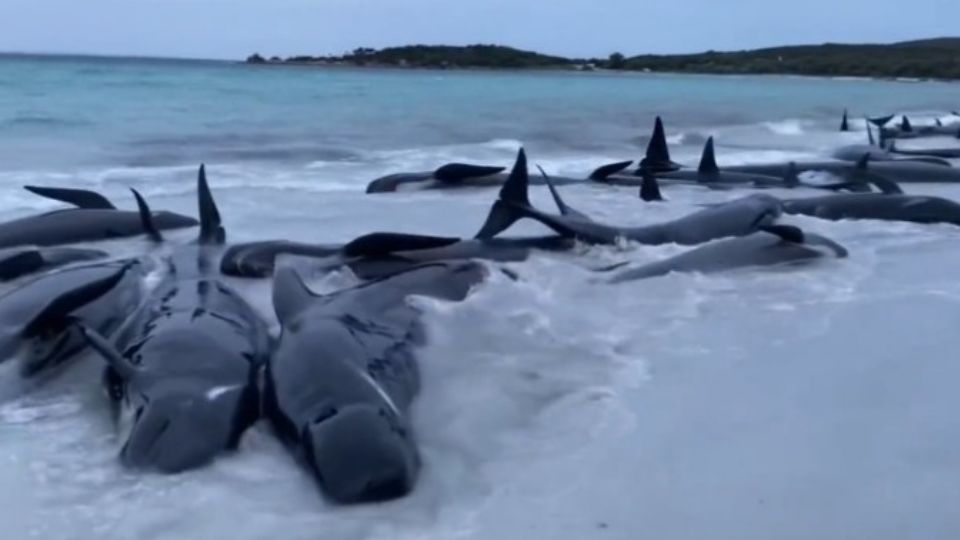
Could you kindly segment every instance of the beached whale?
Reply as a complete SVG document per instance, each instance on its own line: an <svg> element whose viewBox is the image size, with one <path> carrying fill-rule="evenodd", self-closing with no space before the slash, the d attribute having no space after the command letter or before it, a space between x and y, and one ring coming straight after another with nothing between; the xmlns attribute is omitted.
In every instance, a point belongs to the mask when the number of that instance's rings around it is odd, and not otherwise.
<svg viewBox="0 0 960 540"><path fill-rule="evenodd" d="M102 195L86 190L26 186L27 190L42 196L73 204L76 208L63 209L0 223L0 247L9 247L25 245L50 246L89 241L104 240L138 235L144 233L138 212L118 209ZM154 222L159 229L175 229L193 226L198 223L195 219L167 211L157 211L154 215Z"/></svg>
<svg viewBox="0 0 960 540"><path fill-rule="evenodd" d="M960 123L949 123L945 124L937 118L934 125L914 125L905 114L899 125L894 127L880 127L882 139L902 139L926 137L945 136L960 138Z"/></svg>
<svg viewBox="0 0 960 540"><path fill-rule="evenodd" d="M772 224L780 215L779 199L763 194L754 194L703 210L670 222L634 227L617 227L597 222L566 204L548 178L544 176L561 214L550 214L534 208L528 199L527 165L525 153L521 148L509 179L504 185L491 209L487 219L475 237L483 239L492 238L523 218L536 220L563 236L594 244L613 244L622 239L650 245L672 243L692 245L723 237L745 235L756 231L761 226Z"/></svg>
<svg viewBox="0 0 960 540"><path fill-rule="evenodd" d="M420 378L414 349L425 341L419 310L406 301L413 294L454 301L462 300L487 275L482 265L472 262L455 262L420 266L380 280L325 295L314 295L292 268L279 268L274 283L273 304L282 328L280 340L265 373L264 411L277 433L299 461L311 471L325 496L337 503L354 503L386 500L404 496L415 487L421 462L409 419L409 408L419 390Z"/></svg>
<svg viewBox="0 0 960 540"><path fill-rule="evenodd" d="M451 189L467 187L499 187L506 181L507 175L503 173L505 167L493 167L455 163L449 163L431 172L403 173L392 174L372 181L367 186L366 193L394 192L404 189ZM601 180L628 167L633 161L622 161L601 166L588 175L587 180ZM559 184L583 183L586 179L569 177L556 177L555 181Z"/></svg>
<svg viewBox="0 0 960 540"><path fill-rule="evenodd" d="M909 161L883 161L872 164L871 168L874 172L892 181L900 183L953 183L960 182L960 169L929 163ZM856 165L848 161L837 161L795 162L797 175L808 172L822 172L841 177L848 175L853 171ZM769 175L782 171L786 164L782 163L763 163L732 166L726 167L726 170Z"/></svg>
<svg viewBox="0 0 960 540"><path fill-rule="evenodd" d="M197 244L178 247L165 262L167 271L162 280L110 340L88 327L81 328L92 347L107 361L104 382L114 407L122 446L119 457L125 466L173 473L202 466L221 453L236 447L243 432L259 418L259 392L256 379L270 352L271 344L266 325L243 298L219 279L212 256L226 237L202 167L197 184L201 226ZM156 241L161 239L147 206L137 194L143 226Z"/></svg>
<svg viewBox="0 0 960 540"><path fill-rule="evenodd" d="M715 273L743 268L802 263L826 257L842 258L847 256L847 250L829 238L803 231L796 227L785 225L773 225L746 236L718 240L701 245L681 254L634 268L624 269L609 279L609 283L619 283L656 277L675 272Z"/></svg>
<svg viewBox="0 0 960 540"><path fill-rule="evenodd" d="M398 233L381 233L367 234L342 245L300 243L281 240L263 241L232 245L222 254L220 270L223 274L238 277L259 278L273 276L277 258L283 255L292 255L317 259L317 270L332 270L346 266L360 279L374 279L427 262L474 259L504 262L526 260L533 250L548 251L563 251L571 249L575 243L570 239L555 235L546 236L481 239L466 239Z"/></svg>
<svg viewBox="0 0 960 540"><path fill-rule="evenodd" d="M112 261L104 263L66 268L39 276L9 291L0 297L0 364L6 363L2 385L2 397L12 397L57 375L86 348L86 342L74 323L78 321L105 335L111 335L137 306L143 295L141 285L145 269L138 261Z"/></svg>

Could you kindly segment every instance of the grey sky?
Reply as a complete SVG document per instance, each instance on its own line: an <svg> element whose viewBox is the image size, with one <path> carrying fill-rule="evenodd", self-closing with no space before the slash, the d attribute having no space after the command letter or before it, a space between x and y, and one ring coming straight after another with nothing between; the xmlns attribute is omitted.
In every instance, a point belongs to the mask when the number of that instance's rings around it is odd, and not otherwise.
<svg viewBox="0 0 960 540"><path fill-rule="evenodd" d="M617 50L627 54L739 49L773 45L833 42L882 42L960 34L960 0L407 0L0 0L0 51L71 52L222 58L238 58L255 51L272 55L339 53L360 46L378 47L415 43L445 44L496 43L570 56L604 56Z"/></svg>

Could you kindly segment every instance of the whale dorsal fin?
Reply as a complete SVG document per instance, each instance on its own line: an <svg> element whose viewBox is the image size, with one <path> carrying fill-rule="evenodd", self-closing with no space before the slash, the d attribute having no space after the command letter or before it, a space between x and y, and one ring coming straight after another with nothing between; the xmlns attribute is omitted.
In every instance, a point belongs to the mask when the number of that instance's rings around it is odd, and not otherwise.
<svg viewBox="0 0 960 540"><path fill-rule="evenodd" d="M901 125L900 127L902 131L908 133L913 131L912 125L908 117L905 114L902 119Z"/></svg>
<svg viewBox="0 0 960 540"><path fill-rule="evenodd" d="M461 238L384 232L377 232L358 237L345 245L342 249L343 254L350 257L361 256L372 257L385 256L396 252L407 251L412 251L443 247L460 242Z"/></svg>
<svg viewBox="0 0 960 540"><path fill-rule="evenodd" d="M272 302L279 321L283 325L291 320L319 297L309 289L297 271L289 267L282 267L275 271L272 294Z"/></svg>
<svg viewBox="0 0 960 540"><path fill-rule="evenodd" d="M516 160L510 174L499 192L498 199L491 208L486 221L474 238L485 239L492 238L509 227L523 216L520 209L531 208L528 193L529 182L525 150L521 147L518 152Z"/></svg>
<svg viewBox="0 0 960 540"><path fill-rule="evenodd" d="M720 171L715 159L714 140L712 136L710 136L705 144L698 170L699 174L712 175L719 174Z"/></svg>
<svg viewBox="0 0 960 540"><path fill-rule="evenodd" d="M800 183L796 161L789 161L784 172L783 180L786 187L793 188L797 187Z"/></svg>
<svg viewBox="0 0 960 540"><path fill-rule="evenodd" d="M550 192L559 211L562 215L588 221L593 221L583 213L571 207L565 203L556 187L552 182L550 178L538 164L537 166Z"/></svg>
<svg viewBox="0 0 960 540"><path fill-rule="evenodd" d="M90 209L114 209L116 208L107 198L100 194L89 190L74 189L68 188L58 188L26 185L24 189L43 197L71 204L79 208Z"/></svg>
<svg viewBox="0 0 960 540"><path fill-rule="evenodd" d="M938 127L942 127L943 125L943 123L940 118L936 118L935 121L935 125Z"/></svg>
<svg viewBox="0 0 960 540"><path fill-rule="evenodd" d="M855 166L856 169L860 171L867 171L869 166L869 162L871 158L871 152L865 152L858 160Z"/></svg>
<svg viewBox="0 0 960 540"><path fill-rule="evenodd" d="M163 238L153 221L153 215L147 203L136 189L130 188L136 200L143 230L148 237L153 241L159 243L163 241Z"/></svg>
<svg viewBox="0 0 960 540"><path fill-rule="evenodd" d="M99 333L83 324L79 324L80 331L90 347L95 350L120 377L129 381L145 370L142 367L138 366L125 357L103 336Z"/></svg>
<svg viewBox="0 0 960 540"><path fill-rule="evenodd" d="M778 236L781 240L792 243L801 244L805 243L805 236L802 230L798 227L790 225L778 224L772 224L758 227L758 230Z"/></svg>
<svg viewBox="0 0 960 540"><path fill-rule="evenodd" d="M30 246L23 246L21 247L7 249L0 251L0 281L7 281L26 274L31 273L39 269L44 265L45 261L40 251L36 247Z"/></svg>
<svg viewBox="0 0 960 540"><path fill-rule="evenodd" d="M205 165L201 164L198 174L198 207L200 219L200 231L197 243L211 245L225 243L225 231L222 225L221 217L209 187L206 176L205 169Z"/></svg>
<svg viewBox="0 0 960 540"><path fill-rule="evenodd" d="M614 174L621 171L633 163L632 159L627 161L617 162L601 166L596 169L590 174L588 178L595 181L602 181Z"/></svg>
<svg viewBox="0 0 960 540"><path fill-rule="evenodd" d="M487 176L499 173L505 170L505 167L483 166L469 164L455 163L450 163L440 167L434 171L433 177L444 182L455 183L466 179Z"/></svg>
<svg viewBox="0 0 960 540"><path fill-rule="evenodd" d="M844 110L840 126L840 132L849 132L848 113L847 109Z"/></svg>
<svg viewBox="0 0 960 540"><path fill-rule="evenodd" d="M645 171L642 177L642 181L640 189L640 197L644 202L659 201L664 200L661 193L658 180L652 172Z"/></svg>
<svg viewBox="0 0 960 540"><path fill-rule="evenodd" d="M645 157L640 161L640 170L651 170L655 172L671 170L677 170L681 166L671 161L663 123L661 117L656 117L653 134L648 144Z"/></svg>

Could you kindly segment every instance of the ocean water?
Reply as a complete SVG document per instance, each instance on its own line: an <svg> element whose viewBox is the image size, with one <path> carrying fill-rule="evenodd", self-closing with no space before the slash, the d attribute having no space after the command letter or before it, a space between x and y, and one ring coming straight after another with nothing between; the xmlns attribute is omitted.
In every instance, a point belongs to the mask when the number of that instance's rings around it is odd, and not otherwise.
<svg viewBox="0 0 960 540"><path fill-rule="evenodd" d="M850 249L850 257L792 269L738 271L714 276L676 275L615 286L603 285L589 268L618 261L644 262L684 251L679 246L583 248L566 255L541 255L512 266L520 281L494 276L462 304L417 300L424 310L431 341L420 353L425 385L412 414L426 463L422 479L411 497L385 504L345 508L329 506L262 424L247 433L239 451L201 470L170 477L124 471L116 461L117 444L98 382L98 360L89 357L48 386L0 403L0 517L9 538L165 538L512 539L955 538L960 532L960 428L956 422L960 312L960 249L956 227L863 221L835 223L793 217L786 220L835 239ZM5 220L58 206L21 190L22 184L69 185L101 190L122 207L134 206L127 187L139 188L155 207L194 213L195 168L204 161L231 240L282 238L336 243L376 229L463 236L476 232L496 194L490 190L365 195L365 182L388 172L432 169L450 160L509 165L520 144L550 173L583 174L605 162L640 157L656 114L664 116L676 159L694 164L706 136L716 135L720 163L824 157L836 145L864 142L865 132L837 133L840 114L907 112L918 121L960 107L960 88L954 84L774 77L715 77L679 75L410 71L254 67L224 63L121 59L0 57L0 206ZM642 205L634 189L583 185L564 188L566 201L601 220L623 224L650 223L682 216L706 204L743 195L684 187L666 188L669 203ZM268 281L234 282L271 319ZM960 186L909 186L910 191L960 198ZM350 275L314 276L317 291L352 283ZM142 239L108 243L118 254L145 250ZM549 196L537 188L534 203L549 208Z"/></svg>

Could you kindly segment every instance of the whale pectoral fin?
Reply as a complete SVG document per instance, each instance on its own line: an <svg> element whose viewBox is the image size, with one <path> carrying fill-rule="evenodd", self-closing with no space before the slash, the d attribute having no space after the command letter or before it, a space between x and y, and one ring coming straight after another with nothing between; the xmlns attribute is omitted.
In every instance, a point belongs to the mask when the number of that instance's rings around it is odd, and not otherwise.
<svg viewBox="0 0 960 540"><path fill-rule="evenodd" d="M82 324L77 323L79 330L89 346L99 354L116 373L120 375L123 379L130 380L143 370L142 368L134 364L128 359L121 355L119 351L102 335L98 332Z"/></svg>
<svg viewBox="0 0 960 540"><path fill-rule="evenodd" d="M485 166L457 163L450 163L440 167L434 171L433 176L434 178L443 182L456 183L471 178L488 176L499 173L505 170L505 167Z"/></svg>
<svg viewBox="0 0 960 540"><path fill-rule="evenodd" d="M61 295L50 302L23 327L22 336L28 338L38 335L45 329L65 324L72 312L98 299L109 292L118 284L132 264L126 264L113 274L105 278L88 283Z"/></svg>
<svg viewBox="0 0 960 540"><path fill-rule="evenodd" d="M107 198L100 194L92 191L86 190L66 188L58 188L26 185L24 189L40 196L74 205L79 208L90 209L115 209L115 207Z"/></svg>
<svg viewBox="0 0 960 540"><path fill-rule="evenodd" d="M627 161L617 162L601 166L596 169L589 175L588 179L595 181L603 181L612 175L623 170L633 163L632 159Z"/></svg>
<svg viewBox="0 0 960 540"><path fill-rule="evenodd" d="M306 285L297 271L288 267L284 267L275 270L272 295L272 301L275 312L281 325L285 325L314 301L318 297Z"/></svg>
<svg viewBox="0 0 960 540"><path fill-rule="evenodd" d="M768 225L759 227L758 230L772 234L781 238L781 240L792 243L801 244L805 243L805 236L802 230L795 226L779 224L777 225Z"/></svg>
<svg viewBox="0 0 960 540"><path fill-rule="evenodd" d="M538 164L537 166L551 194L558 209L562 215L577 218L586 221L593 221L583 213L567 205L560 195L556 187L552 182L550 178Z"/></svg>
<svg viewBox="0 0 960 540"><path fill-rule="evenodd" d="M351 257L370 257L383 256L402 251L412 251L443 247L460 242L461 238L395 233L385 233L381 232L368 234L357 238L346 244L342 249L343 255Z"/></svg>
<svg viewBox="0 0 960 540"><path fill-rule="evenodd" d="M141 221L141 224L144 231L151 240L158 243L162 242L163 238L154 223L152 213L147 203L136 189L130 188L136 200Z"/></svg>
<svg viewBox="0 0 960 540"><path fill-rule="evenodd" d="M875 174L871 174L868 181L878 188L883 194L900 194L904 193L901 187L896 182Z"/></svg>

